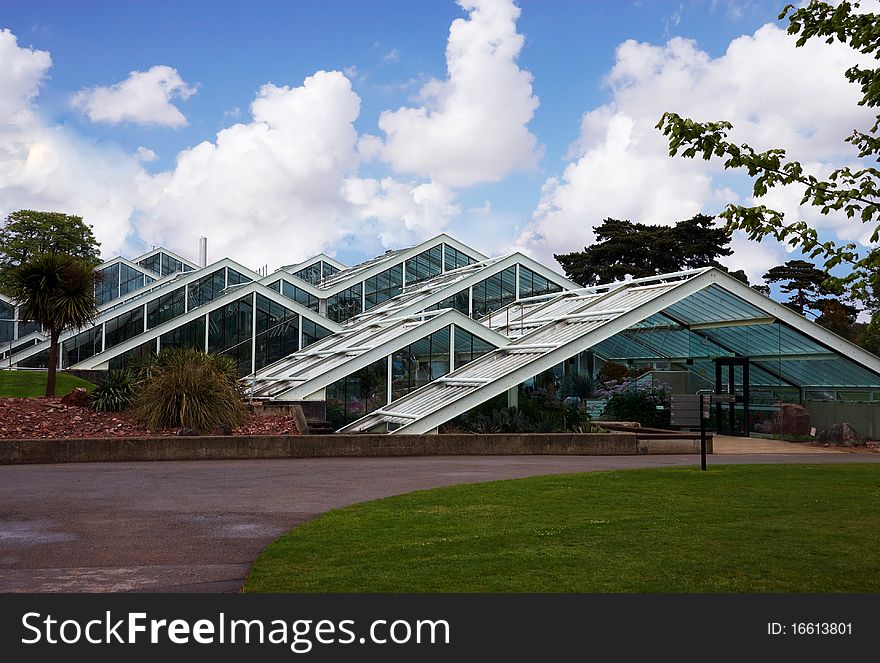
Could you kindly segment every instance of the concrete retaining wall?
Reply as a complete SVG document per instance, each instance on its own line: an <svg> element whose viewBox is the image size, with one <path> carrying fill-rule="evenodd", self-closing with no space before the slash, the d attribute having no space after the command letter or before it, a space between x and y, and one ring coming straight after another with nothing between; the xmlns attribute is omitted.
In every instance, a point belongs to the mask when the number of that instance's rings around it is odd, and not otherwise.
<svg viewBox="0 0 880 663"><path fill-rule="evenodd" d="M504 434L482 435L460 434L392 436L382 435L265 436L232 437L220 436L104 439L7 440L0 440L0 464L66 463L72 462L247 459L333 457L374 457L452 455L630 455L658 453L699 453L699 443L695 449L690 441L657 444L650 440L641 442L632 433L603 433L599 434Z"/></svg>

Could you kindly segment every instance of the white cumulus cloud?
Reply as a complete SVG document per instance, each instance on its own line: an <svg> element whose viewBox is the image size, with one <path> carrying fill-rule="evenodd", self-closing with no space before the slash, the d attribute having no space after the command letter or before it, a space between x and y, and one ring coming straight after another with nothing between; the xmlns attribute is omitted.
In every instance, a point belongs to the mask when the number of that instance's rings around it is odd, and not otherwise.
<svg viewBox="0 0 880 663"><path fill-rule="evenodd" d="M385 247L398 247L419 242L442 231L460 211L455 194L449 188L434 182L416 183L405 183L389 177L380 179L351 177L345 181L345 199L354 206L358 217L376 225L376 234Z"/></svg>
<svg viewBox="0 0 880 663"><path fill-rule="evenodd" d="M378 125L385 134L384 144L379 150L374 140L370 145L370 154L379 156L398 172L428 178L449 187L462 187L484 182L498 181L514 170L534 168L542 153L536 137L526 128L538 105L538 98L532 93L532 75L518 66L516 61L523 45L523 36L517 32L516 22L521 10L510 0L458 0L461 7L469 13L467 19L457 19L451 24L446 52L448 76L445 80L432 79L421 88L419 96L422 105L382 112Z"/></svg>
<svg viewBox="0 0 880 663"><path fill-rule="evenodd" d="M158 156L155 151L151 149L144 146L139 146L134 154L135 159L141 162L150 162L158 160Z"/></svg>
<svg viewBox="0 0 880 663"><path fill-rule="evenodd" d="M38 93L42 81L51 65L51 58L48 52L19 47L16 36L7 29L1 29L0 34L0 131L3 125L22 120L31 112L31 103Z"/></svg>
<svg viewBox="0 0 880 663"><path fill-rule="evenodd" d="M81 216L94 225L105 253L121 251L131 233L130 219L137 181L143 174L134 157L119 148L97 145L80 137L63 126L47 126L40 118L35 104L41 85L51 65L51 56L46 52L18 46L15 35L3 29L0 33L0 217L18 209L34 209L63 212Z"/></svg>
<svg viewBox="0 0 880 663"><path fill-rule="evenodd" d="M342 189L344 179L355 172L358 164L356 150L357 135L353 123L359 114L360 100L342 73L319 71L297 87L263 85L251 106L251 120L220 130L214 140L201 143L178 154L175 168L144 181L139 202L138 230L146 242L186 247L202 234L210 238L213 255L229 255L254 266L271 261L290 262L321 251L355 229Z"/></svg>
<svg viewBox="0 0 880 663"><path fill-rule="evenodd" d="M125 122L172 127L179 127L187 124L187 119L179 109L171 102L176 99L185 100L196 93L196 88L187 84L174 68L164 65L156 65L145 71L134 71L124 80L109 86L95 86L76 93L72 99L72 105L83 112L93 122L121 123Z"/></svg>
<svg viewBox="0 0 880 663"><path fill-rule="evenodd" d="M48 53L19 47L13 34L2 30L0 42L0 216L25 207L78 214L94 227L105 257L138 251L142 245L164 245L184 255L194 255L199 235L209 236L212 256L227 255L251 267L292 263L323 251L333 253L340 243L374 247L377 239L387 248L420 241L441 230L458 211L454 193L444 185L429 181L402 182L390 177L375 179L359 177L358 134L353 125L360 112L360 99L343 73L319 71L294 87L266 84L256 93L247 119L219 131L214 138L179 152L172 169L152 174L142 166L159 158L152 149L142 146L132 153L110 143L86 140L67 127L46 124L36 106L39 90L52 63ZM121 83L117 90L131 89Z"/></svg>
<svg viewBox="0 0 880 663"><path fill-rule="evenodd" d="M722 175L720 163L669 157L666 140L654 126L666 110L701 121L725 119L734 123L733 142L747 142L759 149L782 147L817 173L853 159L842 140L855 127L870 126L871 112L858 106L859 90L845 80L844 71L862 58L845 45L808 42L803 48L795 48L795 40L775 25L767 24L751 35L734 39L721 57L712 58L691 40L675 38L660 46L630 40L618 46L615 64L605 79L611 93L609 102L584 114L580 134L570 150L571 161L560 175L546 180L533 217L516 242L519 247L547 261L555 254L577 250L594 239L593 228L609 216L647 223L673 224L698 212L715 213L737 198L751 204L750 187L734 176ZM758 254L746 255L746 245L738 242L736 254L727 262L733 267L744 267L753 274L766 270L754 264L755 255L783 257L783 247L765 242ZM761 203L785 202L793 218L812 214L791 201L796 192L777 191ZM825 218L822 226L842 234L845 221Z"/></svg>

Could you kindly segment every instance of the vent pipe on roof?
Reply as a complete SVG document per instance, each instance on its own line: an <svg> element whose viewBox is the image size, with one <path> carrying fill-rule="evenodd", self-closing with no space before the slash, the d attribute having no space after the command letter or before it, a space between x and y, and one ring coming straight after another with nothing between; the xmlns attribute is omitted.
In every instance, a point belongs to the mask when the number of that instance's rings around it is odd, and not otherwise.
<svg viewBox="0 0 880 663"><path fill-rule="evenodd" d="M207 264L207 238L203 236L199 238L199 266L204 268Z"/></svg>

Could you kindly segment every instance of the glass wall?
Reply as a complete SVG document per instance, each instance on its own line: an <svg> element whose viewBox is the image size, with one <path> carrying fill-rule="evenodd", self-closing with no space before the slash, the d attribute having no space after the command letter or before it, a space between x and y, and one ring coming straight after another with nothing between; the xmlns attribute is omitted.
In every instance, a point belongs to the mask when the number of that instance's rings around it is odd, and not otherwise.
<svg viewBox="0 0 880 663"><path fill-rule="evenodd" d="M340 271L339 269L330 264L323 261L319 261L311 265L291 274L292 275L313 285L317 285L330 276Z"/></svg>
<svg viewBox="0 0 880 663"><path fill-rule="evenodd" d="M253 326L252 314L253 316L252 296L246 296L219 308L209 313L209 351L233 357L237 363L239 374L244 375L251 373L251 342Z"/></svg>
<svg viewBox="0 0 880 663"><path fill-rule="evenodd" d="M110 348L132 338L137 335L143 333L144 329L144 308L140 305L139 307L105 322L105 333L106 335L105 350Z"/></svg>
<svg viewBox="0 0 880 663"><path fill-rule="evenodd" d="M24 368L48 368L48 357L49 349L47 348L17 363L17 366Z"/></svg>
<svg viewBox="0 0 880 663"><path fill-rule="evenodd" d="M478 319L505 306L516 299L516 266L511 266L501 272L490 277L472 287L472 317Z"/></svg>
<svg viewBox="0 0 880 663"><path fill-rule="evenodd" d="M250 278L242 274L231 268L226 268L227 274L227 287L230 286L250 282L251 280Z"/></svg>
<svg viewBox="0 0 880 663"><path fill-rule="evenodd" d="M442 247L438 245L411 258L405 262L406 278L407 285L409 285L435 276L441 273L442 269Z"/></svg>
<svg viewBox="0 0 880 663"><path fill-rule="evenodd" d="M102 351L102 325L84 331L69 339L63 342L61 350L63 354L62 365L65 367L69 367L81 361L96 355Z"/></svg>
<svg viewBox="0 0 880 663"><path fill-rule="evenodd" d="M119 262L114 264L100 270L97 270L100 275L100 279L95 285L95 295L96 303L100 306L118 297L119 295Z"/></svg>
<svg viewBox="0 0 880 663"><path fill-rule="evenodd" d="M133 362L143 358L151 354L155 354L156 348L156 341L153 339L138 346L118 356L114 357L109 360L108 365L110 370L120 370L128 367Z"/></svg>
<svg viewBox="0 0 880 663"><path fill-rule="evenodd" d="M444 269L447 271L472 264L476 261L466 254L447 244L445 245L444 260Z"/></svg>
<svg viewBox="0 0 880 663"><path fill-rule="evenodd" d="M146 304L147 312L147 328L151 329L178 316L182 315L185 311L185 288L181 287L150 301Z"/></svg>
<svg viewBox="0 0 880 663"><path fill-rule="evenodd" d="M455 368L457 369L475 359L494 350L495 346L456 326L455 331Z"/></svg>
<svg viewBox="0 0 880 663"><path fill-rule="evenodd" d="M160 336L160 349L176 347L183 347L196 348L204 351L205 347L205 317L201 316Z"/></svg>
<svg viewBox="0 0 880 663"><path fill-rule="evenodd" d="M256 357L256 370L297 351L299 339L299 332L298 323L299 315L268 299L258 294L257 298Z"/></svg>
<svg viewBox="0 0 880 663"><path fill-rule="evenodd" d="M179 260L164 253L160 253L161 259L161 275L166 275L178 272L192 271L192 269Z"/></svg>
<svg viewBox="0 0 880 663"><path fill-rule="evenodd" d="M31 320L26 321L19 321L18 325L19 329L18 334L18 338L24 337L30 334L41 330L40 324Z"/></svg>
<svg viewBox="0 0 880 663"><path fill-rule="evenodd" d="M319 310L319 301L318 297L284 280L280 280L270 286L281 294L316 312Z"/></svg>
<svg viewBox="0 0 880 663"><path fill-rule="evenodd" d="M365 280L365 300L366 304L365 308L369 309L390 299L398 294L402 291L403 281L403 264L397 264L389 269Z"/></svg>
<svg viewBox="0 0 880 663"><path fill-rule="evenodd" d="M323 327L310 320L303 318L301 322L302 328L302 349L313 343L331 334L330 330Z"/></svg>
<svg viewBox="0 0 880 663"><path fill-rule="evenodd" d="M161 262L159 253L153 255L138 262L139 265L149 270L158 275L160 275Z"/></svg>
<svg viewBox="0 0 880 663"><path fill-rule="evenodd" d="M392 401L448 373L450 369L449 327L432 334L392 354Z"/></svg>
<svg viewBox="0 0 880 663"><path fill-rule="evenodd" d="M535 296L553 293L562 291L562 287L525 267L520 266L520 275L519 279L520 285L520 298Z"/></svg>
<svg viewBox="0 0 880 663"><path fill-rule="evenodd" d="M313 285L319 284L322 280L322 270L323 262L318 260L318 262L300 270L292 275Z"/></svg>
<svg viewBox="0 0 880 663"><path fill-rule="evenodd" d="M188 310L194 309L213 300L221 294L225 287L225 269L219 269L206 276L199 279L188 285Z"/></svg>
<svg viewBox="0 0 880 663"><path fill-rule="evenodd" d="M179 260L162 252L159 252L140 261L137 264L161 276L165 276L177 272L186 272L193 271L193 268Z"/></svg>
<svg viewBox="0 0 880 663"><path fill-rule="evenodd" d="M13 340L14 335L15 315L15 307L10 303L0 300L0 344L8 343Z"/></svg>
<svg viewBox="0 0 880 663"><path fill-rule="evenodd" d="M340 323L362 312L362 284L360 283L327 298L327 317L335 322Z"/></svg>
<svg viewBox="0 0 880 663"><path fill-rule="evenodd" d="M387 404L387 359L383 358L326 387L326 404L327 418L337 429Z"/></svg>
<svg viewBox="0 0 880 663"><path fill-rule="evenodd" d="M469 315L469 290L465 289L452 296L425 309L427 311L446 309L454 309L466 315Z"/></svg>
<svg viewBox="0 0 880 663"><path fill-rule="evenodd" d="M115 263L98 271L101 280L95 284L95 294L96 302L99 306L119 297L139 289L148 283L152 282L152 278L146 277L142 272L123 263Z"/></svg>
<svg viewBox="0 0 880 663"><path fill-rule="evenodd" d="M121 296L138 289L145 285L143 273L123 263L119 263L119 295Z"/></svg>

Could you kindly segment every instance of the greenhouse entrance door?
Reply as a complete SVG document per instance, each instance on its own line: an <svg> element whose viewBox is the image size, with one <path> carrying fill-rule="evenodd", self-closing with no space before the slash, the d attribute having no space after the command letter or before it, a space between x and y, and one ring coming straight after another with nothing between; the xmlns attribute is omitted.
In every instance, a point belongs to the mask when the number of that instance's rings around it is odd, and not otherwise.
<svg viewBox="0 0 880 663"><path fill-rule="evenodd" d="M716 432L720 434L749 437L750 431L749 388L749 359L745 357L717 357L715 361L715 392L721 394L732 394L736 396L735 402L727 403L715 403L715 410Z"/></svg>

